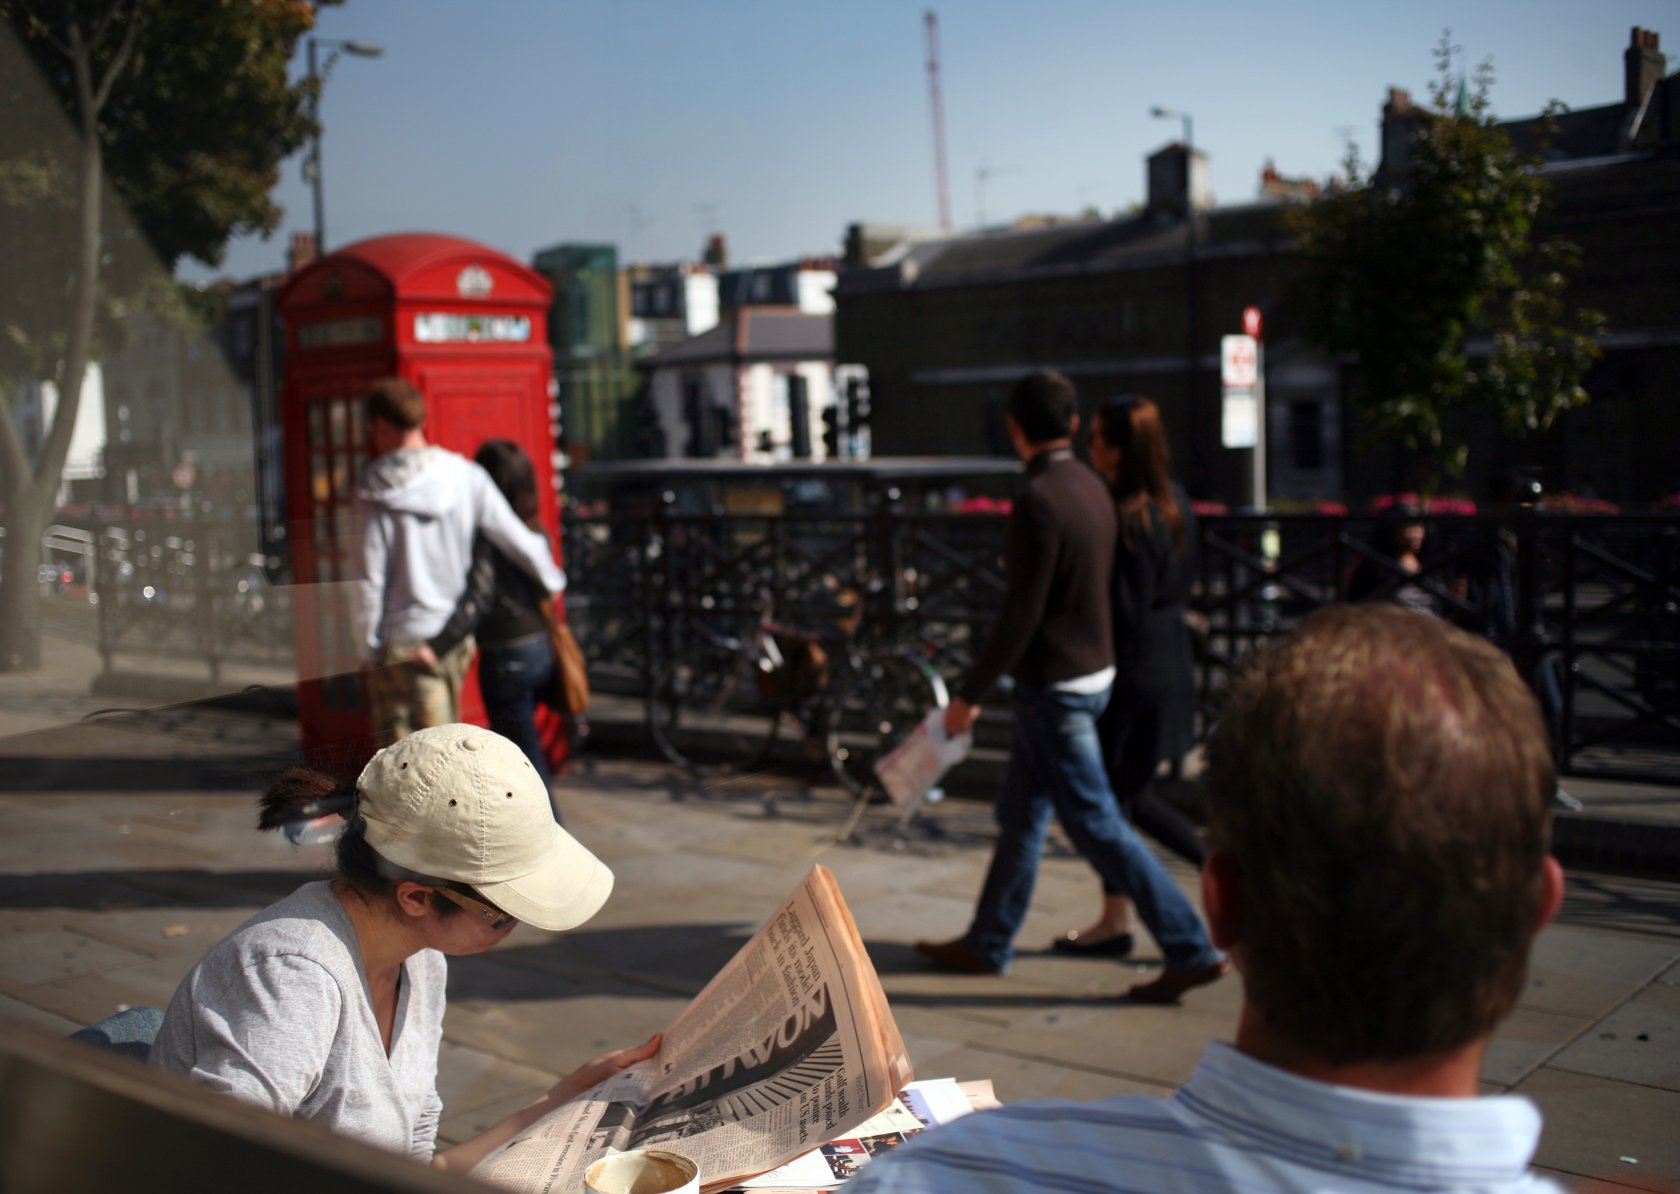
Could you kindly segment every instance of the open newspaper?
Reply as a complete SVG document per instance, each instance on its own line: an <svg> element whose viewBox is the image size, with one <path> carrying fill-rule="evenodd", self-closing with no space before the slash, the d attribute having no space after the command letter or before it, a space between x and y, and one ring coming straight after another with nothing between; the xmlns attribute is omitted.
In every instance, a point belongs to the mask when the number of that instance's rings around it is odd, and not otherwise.
<svg viewBox="0 0 1680 1194"><path fill-rule="evenodd" d="M476 1178L529 1194L581 1190L586 1166L611 1150L658 1146L681 1152L699 1163L703 1191L723 1190L849 1132L891 1103L897 1091L913 1078L904 1047L870 960L831 872L816 865L775 915L751 938L666 1030L659 1054L623 1071L542 1118L471 1171Z"/></svg>

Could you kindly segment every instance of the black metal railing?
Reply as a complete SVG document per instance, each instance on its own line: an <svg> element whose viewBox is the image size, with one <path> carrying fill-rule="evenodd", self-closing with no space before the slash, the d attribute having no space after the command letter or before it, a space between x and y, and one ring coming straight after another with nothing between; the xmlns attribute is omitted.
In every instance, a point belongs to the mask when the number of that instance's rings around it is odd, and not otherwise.
<svg viewBox="0 0 1680 1194"><path fill-rule="evenodd" d="M94 528L89 588L97 603L99 649L106 674L118 668L120 657L169 657L194 661L206 668L209 683L218 683L229 663L287 664L293 659L293 619L289 587L270 585L263 556L253 551L253 520L243 513L187 515L148 512L102 521Z"/></svg>
<svg viewBox="0 0 1680 1194"><path fill-rule="evenodd" d="M1652 515L1574 516L1521 512L1508 516L1419 516L1426 537L1416 573L1400 568L1389 548L1398 520L1388 516L1214 515L1199 521L1196 623L1200 631L1199 686L1204 723L1216 715L1229 681L1250 651L1287 631L1323 604L1344 600L1356 581L1369 599L1395 599L1427 609L1500 643L1535 687L1553 727L1558 764L1566 774L1671 783L1680 776L1680 517ZM661 509L637 517L567 515L564 529L570 612L600 688L639 696L660 661L692 636L696 619L734 630L757 615L765 593L784 622L817 624L862 601L862 633L884 640L923 642L947 676L962 672L995 613L1002 588L1002 515L908 512L884 501L875 511L856 514L680 514Z"/></svg>

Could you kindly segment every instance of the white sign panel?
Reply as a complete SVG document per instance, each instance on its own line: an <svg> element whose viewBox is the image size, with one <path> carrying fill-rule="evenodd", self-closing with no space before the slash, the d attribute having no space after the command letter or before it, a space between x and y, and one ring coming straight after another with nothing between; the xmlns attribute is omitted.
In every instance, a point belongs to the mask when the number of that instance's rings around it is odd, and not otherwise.
<svg viewBox="0 0 1680 1194"><path fill-rule="evenodd" d="M1254 388L1258 383L1258 344L1254 337L1246 335L1226 335L1221 337L1221 372L1223 385L1228 388Z"/></svg>
<svg viewBox="0 0 1680 1194"><path fill-rule="evenodd" d="M434 312L416 314L414 318L414 339L420 343L475 342L500 342L523 343L531 338L531 322L528 317L508 315L470 315Z"/></svg>
<svg viewBox="0 0 1680 1194"><path fill-rule="evenodd" d="M1222 427L1222 445L1228 448L1255 448L1258 442L1258 405L1253 389L1227 388L1224 393Z"/></svg>

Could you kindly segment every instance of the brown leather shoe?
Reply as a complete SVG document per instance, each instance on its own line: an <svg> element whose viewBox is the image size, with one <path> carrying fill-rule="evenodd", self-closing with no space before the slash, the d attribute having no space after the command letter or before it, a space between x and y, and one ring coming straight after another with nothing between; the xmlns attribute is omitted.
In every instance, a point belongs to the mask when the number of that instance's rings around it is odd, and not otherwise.
<svg viewBox="0 0 1680 1194"><path fill-rule="evenodd" d="M1229 959L1222 957L1219 961L1206 967L1192 970L1167 970L1151 982L1134 985L1128 992L1129 998L1135 1002L1151 1004L1170 1004L1178 1002L1181 996L1189 990L1213 983L1225 975L1229 968Z"/></svg>
<svg viewBox="0 0 1680 1194"><path fill-rule="evenodd" d="M918 941L915 946L916 951L942 969L969 974L995 975L1002 973L1002 969L990 962L975 955L959 938L948 942Z"/></svg>

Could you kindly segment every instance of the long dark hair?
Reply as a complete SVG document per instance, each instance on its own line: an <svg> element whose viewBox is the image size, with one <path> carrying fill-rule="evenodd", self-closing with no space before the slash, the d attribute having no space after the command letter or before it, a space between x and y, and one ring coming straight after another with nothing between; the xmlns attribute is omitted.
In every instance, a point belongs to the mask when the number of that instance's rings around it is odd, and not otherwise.
<svg viewBox="0 0 1680 1194"><path fill-rule="evenodd" d="M477 450L475 461L485 469L521 520L533 526L538 520L539 504L534 467L526 452L514 441L499 438L487 440Z"/></svg>
<svg viewBox="0 0 1680 1194"><path fill-rule="evenodd" d="M1132 518L1141 516L1151 527L1156 517L1163 519L1171 534L1175 556L1183 550L1185 536L1185 519L1171 487L1170 450L1157 405L1144 395L1128 394L1112 398L1098 411L1104 440L1120 452L1119 472L1112 485L1125 544L1130 549Z"/></svg>

